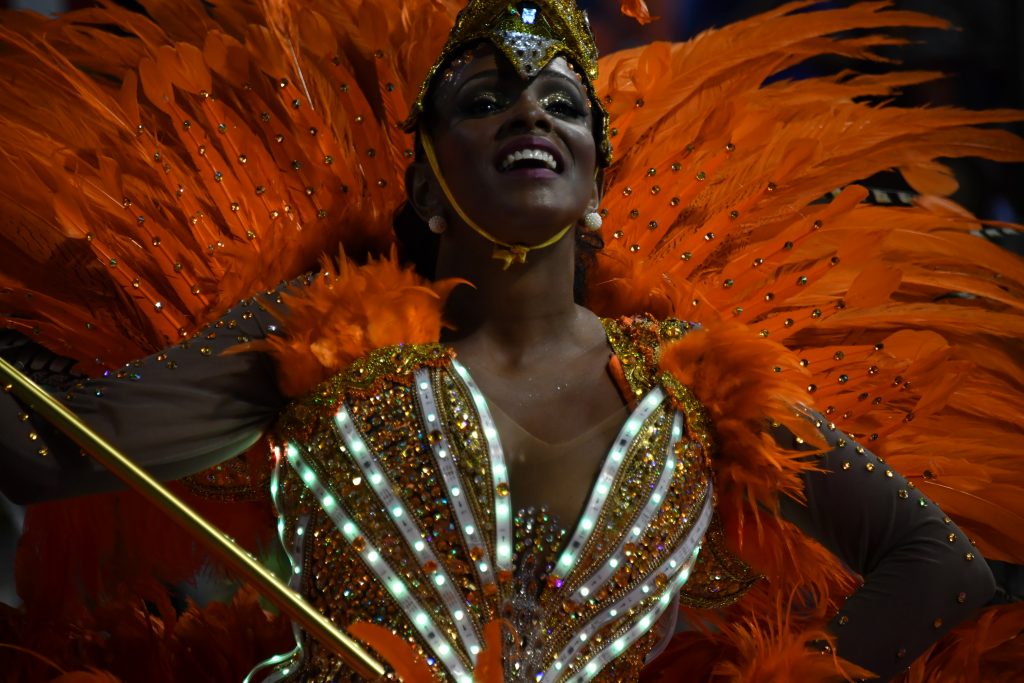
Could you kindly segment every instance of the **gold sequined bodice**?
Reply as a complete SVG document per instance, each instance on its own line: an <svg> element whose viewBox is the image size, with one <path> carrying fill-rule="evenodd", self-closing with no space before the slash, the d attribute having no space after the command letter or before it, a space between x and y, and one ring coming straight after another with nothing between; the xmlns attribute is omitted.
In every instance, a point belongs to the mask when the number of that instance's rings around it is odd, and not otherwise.
<svg viewBox="0 0 1024 683"><path fill-rule="evenodd" d="M290 408L280 424L272 492L280 514L280 536L293 561L292 585L337 624L367 621L385 626L418 648L441 681L471 681L476 656L484 646L483 627L494 619L506 619L516 630L502 645L507 681L634 681L657 634L653 626L691 575L709 575L695 562L712 521L713 503L708 456L711 447L701 408L685 388L655 372L655 344L637 344L637 324L648 338L680 336L689 328L685 323L608 322L605 330L637 400L604 461L579 519L564 528L543 510L513 510L501 439L487 403L467 371L444 345L393 346L373 352ZM342 664L309 640L302 637L295 651L279 658L269 680L336 681L351 678ZM735 587L706 584L702 589L723 596L735 592Z"/></svg>

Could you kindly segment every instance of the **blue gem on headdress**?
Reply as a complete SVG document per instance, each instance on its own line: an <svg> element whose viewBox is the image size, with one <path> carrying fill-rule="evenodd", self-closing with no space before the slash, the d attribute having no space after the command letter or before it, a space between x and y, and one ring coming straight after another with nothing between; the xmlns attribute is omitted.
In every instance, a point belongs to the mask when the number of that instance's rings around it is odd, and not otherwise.
<svg viewBox="0 0 1024 683"><path fill-rule="evenodd" d="M532 25L536 22L538 10L536 6L526 5L521 8L521 17L524 23Z"/></svg>

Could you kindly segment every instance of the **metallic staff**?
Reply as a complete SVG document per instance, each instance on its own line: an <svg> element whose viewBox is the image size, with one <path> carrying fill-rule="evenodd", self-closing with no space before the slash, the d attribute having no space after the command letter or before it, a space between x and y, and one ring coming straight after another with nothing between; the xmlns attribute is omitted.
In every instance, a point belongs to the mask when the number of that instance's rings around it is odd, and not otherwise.
<svg viewBox="0 0 1024 683"><path fill-rule="evenodd" d="M385 668L355 641L283 583L245 550L207 521L98 435L76 416L8 362L0 358L0 384L5 392L11 393L66 434L104 467L172 518L225 564L255 586L262 595L303 628L305 632L335 652L344 663L364 678L371 681L384 680Z"/></svg>

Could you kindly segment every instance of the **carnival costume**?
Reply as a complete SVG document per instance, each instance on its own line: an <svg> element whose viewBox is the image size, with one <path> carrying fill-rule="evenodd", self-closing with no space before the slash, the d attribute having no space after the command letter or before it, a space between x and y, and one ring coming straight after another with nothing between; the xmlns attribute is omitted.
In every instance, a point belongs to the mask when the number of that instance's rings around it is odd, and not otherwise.
<svg viewBox="0 0 1024 683"><path fill-rule="evenodd" d="M1019 120L1020 112L902 109L871 103L936 74L899 72L767 81L816 54L878 59L875 49L900 42L873 31L892 26L945 28L942 21L873 3L817 12L801 1L680 44L656 43L597 59L585 18L570 1L470 2L409 1L172 3L153 0L143 15L108 5L49 20L23 14L4 15L4 148L13 168L0 181L3 210L0 305L7 326L77 363L92 379L63 387L70 407L101 422L115 443L167 477L200 462L225 462L180 482L232 534L255 547L272 525L267 496L276 508L292 586L383 656L405 680L481 681L822 680L836 672L870 675L834 656L830 643L874 672L895 672L986 600L980 556L1024 564L1021 445L1024 270L1019 259L970 234L979 222L944 198L956 184L936 158L971 154L1007 161L1024 159L1019 138L976 125ZM443 301L456 282L425 280L397 261L391 217L404 201L403 171L417 153L411 133L434 84L481 41L491 44L526 78L565 55L592 97L604 170L604 246L589 274L588 306L602 316L629 417L604 428L612 444L578 520L557 520L542 510L514 510L500 434L513 427L441 339ZM108 668L129 680L231 680L287 636L243 590L231 606L174 609L165 586L191 577L203 557L126 493L43 506L31 510L17 571L28 614L7 613L5 631L21 646L72 666ZM1011 680L1024 618L1013 606L987 610L915 661L908 680ZM4 436L36 463L88 483L93 471L51 429L1 395ZM348 680L341 663L297 630L294 647L251 673L252 680ZM943 601L920 599L899 568L921 558L956 558L966 571L933 577ZM690 626L641 674L659 635L654 626L678 594ZM851 183L894 167L921 195L896 202ZM528 258L531 245L496 244L495 255L511 267ZM905 531L919 541L916 557L888 557ZM847 519L834 506L862 495L871 500ZM20 652L7 670L41 670ZM872 632L888 629L885 652L871 649ZM643 3L627 2L626 11L646 19Z"/></svg>

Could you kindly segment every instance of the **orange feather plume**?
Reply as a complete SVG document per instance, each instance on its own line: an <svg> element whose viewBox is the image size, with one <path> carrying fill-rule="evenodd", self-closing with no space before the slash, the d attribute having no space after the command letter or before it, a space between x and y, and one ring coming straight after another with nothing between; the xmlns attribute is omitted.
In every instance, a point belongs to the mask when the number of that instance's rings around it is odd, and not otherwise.
<svg viewBox="0 0 1024 683"><path fill-rule="evenodd" d="M341 253L336 261L323 258L322 272L304 287L288 289L282 296L287 311L282 322L288 334L282 337L270 336L263 340L234 347L238 351L262 351L274 358L279 368L279 381L283 392L290 397L305 394L318 384L344 369L348 364L375 349L395 344L436 342L440 337L443 307L450 290L463 281L453 279L431 282L416 275L411 267L400 265L393 250L392 255L358 266Z"/></svg>

